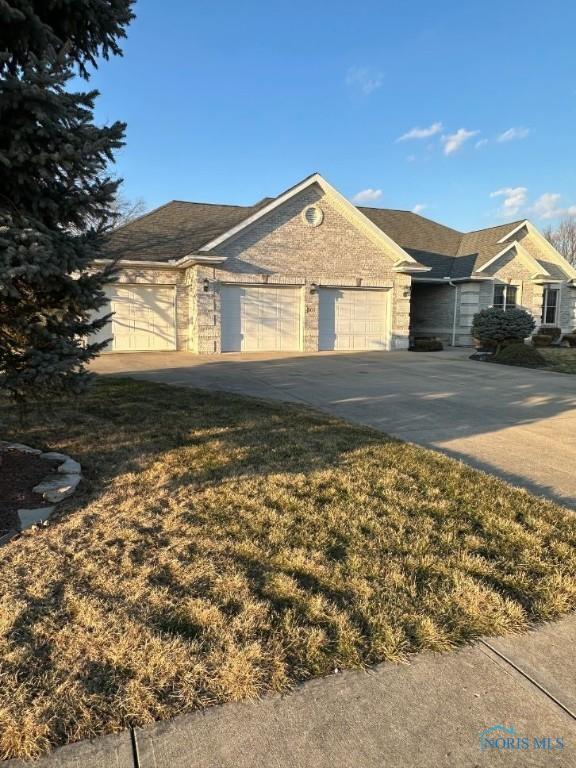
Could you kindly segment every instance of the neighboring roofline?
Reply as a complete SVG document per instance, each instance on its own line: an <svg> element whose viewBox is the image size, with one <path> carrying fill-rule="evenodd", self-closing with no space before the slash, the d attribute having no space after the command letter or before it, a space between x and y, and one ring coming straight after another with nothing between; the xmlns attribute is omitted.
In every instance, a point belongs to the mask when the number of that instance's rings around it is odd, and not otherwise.
<svg viewBox="0 0 576 768"><path fill-rule="evenodd" d="M234 237L255 222L280 206L293 197L314 184L318 184L324 192L333 195L336 199L345 209L351 217L359 220L362 224L372 235L374 239L386 245L394 251L400 260L416 264L417 261L355 206L333 187L318 173L314 173L288 189L275 198L269 203L239 223L205 244L198 250L202 252L214 249L226 241Z"/></svg>
<svg viewBox="0 0 576 768"><path fill-rule="evenodd" d="M510 250L515 249L519 255L529 267L535 270L534 275L537 276L550 276L549 272L531 256L531 254L517 241L515 240L504 247L504 248L475 271L478 273L482 272L497 261Z"/></svg>

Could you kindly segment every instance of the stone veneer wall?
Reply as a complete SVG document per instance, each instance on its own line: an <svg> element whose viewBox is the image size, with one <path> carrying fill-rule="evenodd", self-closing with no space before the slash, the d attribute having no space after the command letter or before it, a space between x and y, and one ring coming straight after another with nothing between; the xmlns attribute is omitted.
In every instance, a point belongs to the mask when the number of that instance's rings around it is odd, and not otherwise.
<svg viewBox="0 0 576 768"><path fill-rule="evenodd" d="M391 349L405 349L408 345L411 276L393 272L392 266L398 258L392 247L388 253L366 232L351 223L338 201L324 194L318 186L309 188L244 231L232 240L215 249L215 253L227 258L220 269L199 265L188 270L191 289L191 318L192 336L191 349L202 354L220 353L220 284L225 283L240 283L302 286L304 351L318 350L318 318L319 294L311 289L312 284L323 286L378 288L390 290L392 294L391 319ZM319 227L311 227L304 222L302 213L309 204L318 204L322 209L325 218ZM204 279L209 279L209 291L204 290Z"/></svg>

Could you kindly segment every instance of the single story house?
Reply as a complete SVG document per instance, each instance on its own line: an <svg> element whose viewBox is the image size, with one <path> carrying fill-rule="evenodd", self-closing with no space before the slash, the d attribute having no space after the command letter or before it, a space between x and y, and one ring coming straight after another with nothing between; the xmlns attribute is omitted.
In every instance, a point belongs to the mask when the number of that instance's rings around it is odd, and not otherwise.
<svg viewBox="0 0 576 768"><path fill-rule="evenodd" d="M111 232L107 242L107 258L119 261L118 281L108 288L109 306L114 315L99 337L111 339L110 352L181 350L204 354L230 352L348 350L406 350L411 335L438 336L451 345L470 345L472 317L480 308L520 306L530 310L538 323L559 324L566 332L576 326L576 271L527 219L464 234L411 212L354 206L316 172L277 196L248 207L172 201Z"/></svg>

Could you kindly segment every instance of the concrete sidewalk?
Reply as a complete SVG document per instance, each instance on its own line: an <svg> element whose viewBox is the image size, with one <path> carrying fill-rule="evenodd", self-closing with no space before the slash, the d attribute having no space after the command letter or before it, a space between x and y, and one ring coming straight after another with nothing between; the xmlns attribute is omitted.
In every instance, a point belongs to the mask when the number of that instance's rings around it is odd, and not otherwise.
<svg viewBox="0 0 576 768"><path fill-rule="evenodd" d="M360 768L465 768L502 765L526 768L530 766L576 766L576 663L572 652L576 638L576 621L574 617L525 635L483 642L453 653L416 655L408 665L383 664L367 672L345 672L305 684L287 696L269 696L257 702L225 705L148 727L66 747L35 763L35 768ZM481 735L484 730L498 724L514 729L514 736L497 731L488 738L508 737L508 744L482 748ZM4 765L16 768L27 764L11 760Z"/></svg>

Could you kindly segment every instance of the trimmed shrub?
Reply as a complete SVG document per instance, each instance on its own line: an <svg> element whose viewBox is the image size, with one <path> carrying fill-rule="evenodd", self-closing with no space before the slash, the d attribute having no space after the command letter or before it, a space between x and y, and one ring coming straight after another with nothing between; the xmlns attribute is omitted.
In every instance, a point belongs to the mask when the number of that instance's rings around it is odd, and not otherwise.
<svg viewBox="0 0 576 768"><path fill-rule="evenodd" d="M543 334L538 333L533 335L531 340L534 346L541 347L546 347L551 346L553 337L551 335Z"/></svg>
<svg viewBox="0 0 576 768"><path fill-rule="evenodd" d="M516 343L505 347L498 352L493 358L494 362L510 365L515 365L527 367L544 367L547 365L546 361L539 351L532 346L522 343Z"/></svg>
<svg viewBox="0 0 576 768"><path fill-rule="evenodd" d="M571 333L569 334L565 334L563 338L564 341L567 341L568 344L571 348L576 347L576 333Z"/></svg>
<svg viewBox="0 0 576 768"><path fill-rule="evenodd" d="M442 342L438 339L428 338L416 338L414 341L414 351L439 351L443 350L443 346Z"/></svg>
<svg viewBox="0 0 576 768"><path fill-rule="evenodd" d="M473 316L472 335L481 342L484 346L495 347L497 352L506 342L522 342L534 331L535 321L531 314L523 309L515 308L504 310L492 307L482 310Z"/></svg>
<svg viewBox="0 0 576 768"><path fill-rule="evenodd" d="M559 341L562 335L562 328L550 325L541 325L538 330L538 334L548 335L552 337L552 343Z"/></svg>

